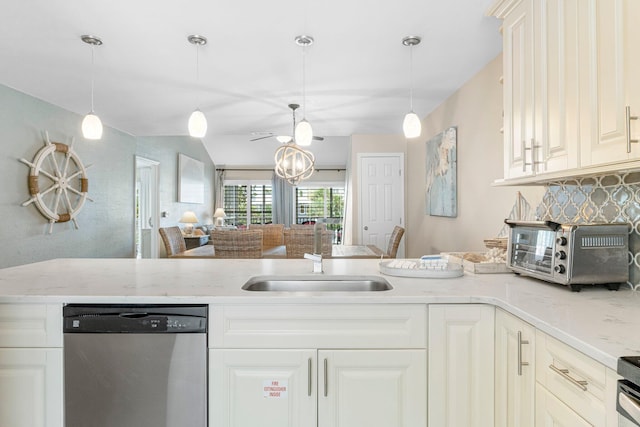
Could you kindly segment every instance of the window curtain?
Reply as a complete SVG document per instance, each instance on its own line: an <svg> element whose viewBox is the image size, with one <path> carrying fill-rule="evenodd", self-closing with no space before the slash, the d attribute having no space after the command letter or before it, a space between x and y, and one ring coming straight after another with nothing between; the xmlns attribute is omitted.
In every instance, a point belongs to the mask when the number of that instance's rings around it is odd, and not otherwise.
<svg viewBox="0 0 640 427"><path fill-rule="evenodd" d="M293 200L295 188L287 183L285 180L277 176L274 171L272 178L272 207L273 223L280 224L284 224L285 227L290 227L293 220Z"/></svg>
<svg viewBox="0 0 640 427"><path fill-rule="evenodd" d="M213 213L218 208L224 208L224 184L225 170L216 170L215 174L214 187L214 200Z"/></svg>

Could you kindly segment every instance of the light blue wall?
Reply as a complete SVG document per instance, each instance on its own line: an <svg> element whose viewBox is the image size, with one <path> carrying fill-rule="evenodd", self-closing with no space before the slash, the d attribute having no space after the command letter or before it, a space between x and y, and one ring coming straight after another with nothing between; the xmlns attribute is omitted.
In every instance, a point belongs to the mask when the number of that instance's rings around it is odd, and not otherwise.
<svg viewBox="0 0 640 427"><path fill-rule="evenodd" d="M188 210L195 212L201 224L212 223L213 189L213 182L215 171L215 167L201 141L187 136L167 136L163 137L138 137L136 155L160 162L160 181L159 185L160 195L160 211L169 213L167 218L161 218L160 227L176 225L183 213ZM205 195L203 204L177 203L178 175L178 153L204 162L205 167L204 172L205 179L204 191Z"/></svg>
<svg viewBox="0 0 640 427"><path fill-rule="evenodd" d="M176 225L181 213L187 208L211 215L211 186L214 167L201 142L187 137L136 137L106 126L102 141L89 141L82 138L80 128L81 116L4 86L0 85L0 178L2 184L0 192L0 268L55 258L133 257L135 154L160 161L161 210L171 212L161 225ZM29 199L27 180L30 168L18 160L24 158L30 161L43 145L45 130L49 133L51 140L67 144L75 137L74 148L84 165L93 164L87 171L89 182L89 197L95 201L86 203L77 218L79 229L74 229L72 223L54 224L53 233L48 235L49 224L33 205L22 207L22 203ZM205 162L205 203L201 205L177 204L177 162L178 152Z"/></svg>

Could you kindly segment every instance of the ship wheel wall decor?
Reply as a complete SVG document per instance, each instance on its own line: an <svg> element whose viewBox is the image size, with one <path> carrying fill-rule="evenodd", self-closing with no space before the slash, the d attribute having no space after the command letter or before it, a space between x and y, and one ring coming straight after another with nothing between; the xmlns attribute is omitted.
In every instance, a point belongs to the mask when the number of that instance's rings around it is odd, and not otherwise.
<svg viewBox="0 0 640 427"><path fill-rule="evenodd" d="M52 233L54 223L73 222L75 228L79 229L76 217L82 208L86 200L94 201L88 197L88 180L86 171L91 165L85 167L73 148L73 139L70 145L50 141L48 133L45 133L45 146L37 152L32 162L25 159L19 160L30 167L28 182L29 193L31 198L23 203L22 206L27 206L33 203L39 211L50 222L49 233Z"/></svg>

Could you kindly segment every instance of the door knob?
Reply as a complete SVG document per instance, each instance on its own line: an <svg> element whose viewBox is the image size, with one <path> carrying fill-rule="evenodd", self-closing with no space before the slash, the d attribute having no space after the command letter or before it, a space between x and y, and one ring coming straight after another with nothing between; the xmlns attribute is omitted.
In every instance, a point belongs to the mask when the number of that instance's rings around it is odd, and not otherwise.
<svg viewBox="0 0 640 427"><path fill-rule="evenodd" d="M368 230L368 226L364 226L364 230L367 231Z"/></svg>

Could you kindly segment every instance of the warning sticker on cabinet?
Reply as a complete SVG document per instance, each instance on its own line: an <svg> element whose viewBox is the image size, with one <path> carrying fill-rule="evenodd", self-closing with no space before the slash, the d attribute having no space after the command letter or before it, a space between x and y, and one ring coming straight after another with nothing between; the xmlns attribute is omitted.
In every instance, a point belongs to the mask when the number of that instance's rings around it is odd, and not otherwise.
<svg viewBox="0 0 640 427"><path fill-rule="evenodd" d="M263 398L286 398L288 389L288 380L263 380Z"/></svg>

